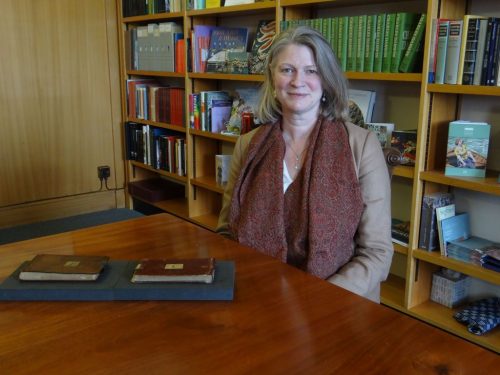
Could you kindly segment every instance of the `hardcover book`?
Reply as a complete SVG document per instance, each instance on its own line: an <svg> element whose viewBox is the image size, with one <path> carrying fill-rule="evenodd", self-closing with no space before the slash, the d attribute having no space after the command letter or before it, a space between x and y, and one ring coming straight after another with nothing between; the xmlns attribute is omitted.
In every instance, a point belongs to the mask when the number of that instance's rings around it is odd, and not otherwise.
<svg viewBox="0 0 500 375"><path fill-rule="evenodd" d="M447 257L449 255L449 243L453 241L460 240L464 240L470 238L470 219L468 213L460 213L445 219L441 221L443 241L444 245L444 251Z"/></svg>
<svg viewBox="0 0 500 375"><path fill-rule="evenodd" d="M230 99L216 99L212 101L212 105L210 111L210 126L211 132L216 133L220 133L227 129L227 124L229 120L231 115L232 105L233 101Z"/></svg>
<svg viewBox="0 0 500 375"><path fill-rule="evenodd" d="M449 32L450 26L450 20L438 20L438 35L436 56L436 60L435 83L440 84L444 84L445 74L446 58L448 39Z"/></svg>
<svg viewBox="0 0 500 375"><path fill-rule="evenodd" d="M460 53L460 61L458 73L457 84L472 85L473 83L476 56L477 52L480 29L480 20L486 17L471 15L464 15L462 41Z"/></svg>
<svg viewBox="0 0 500 375"><path fill-rule="evenodd" d="M457 84L459 67L460 63L460 53L462 40L463 26L463 20L452 20L449 25L449 29L447 46L444 79L444 84Z"/></svg>
<svg viewBox="0 0 500 375"><path fill-rule="evenodd" d="M395 34L394 37L390 70L391 72L395 73L399 72L399 66L401 62L405 52L409 44L412 34L416 27L419 19L419 14L406 12L400 12L396 14Z"/></svg>
<svg viewBox="0 0 500 375"><path fill-rule="evenodd" d="M365 127L369 130L374 132L377 136L382 147L387 147L390 142L394 128L395 124L393 123L365 123Z"/></svg>
<svg viewBox="0 0 500 375"><path fill-rule="evenodd" d="M466 121L457 120L449 123L448 139L446 155L446 160L445 175L454 176L485 177L486 167L488 154L490 131L491 126L487 123Z"/></svg>
<svg viewBox="0 0 500 375"><path fill-rule="evenodd" d="M419 235L419 248L425 249L429 251L436 250L439 246L436 208L446 206L452 204L454 199L452 193L436 192L437 193L425 194L422 200L421 217Z"/></svg>
<svg viewBox="0 0 500 375"><path fill-rule="evenodd" d="M402 130L393 130L391 138L391 147L397 148L401 152L402 156L402 165L413 166L415 165L416 153L417 131L413 130L404 131Z"/></svg>
<svg viewBox="0 0 500 375"><path fill-rule="evenodd" d="M216 182L218 185L225 186L228 182L230 166L232 157L232 155L225 155L219 154L221 155L215 155L215 162Z"/></svg>
<svg viewBox="0 0 500 375"><path fill-rule="evenodd" d="M252 45L251 54L249 65L250 74L264 74L265 63L271 46L276 35L276 24L275 20L261 20L258 24L256 35Z"/></svg>
<svg viewBox="0 0 500 375"><path fill-rule="evenodd" d="M97 279L108 261L108 256L61 255L51 254L38 254L21 271L19 275L19 280L36 281L40 280L45 281L93 281Z"/></svg>
<svg viewBox="0 0 500 375"><path fill-rule="evenodd" d="M446 256L446 248L443 237L442 230L442 220L446 219L455 215L455 204L452 204L436 208L436 215L437 227L440 251L442 256Z"/></svg>
<svg viewBox="0 0 500 375"><path fill-rule="evenodd" d="M206 72L225 72L228 52L247 52L248 36L248 28L219 27L215 27L210 34L210 41L208 54L207 67Z"/></svg>
<svg viewBox="0 0 500 375"><path fill-rule="evenodd" d="M391 231L392 241L399 244L403 246L408 246L409 242L409 230L410 222L398 219L392 218L391 227Z"/></svg>
<svg viewBox="0 0 500 375"><path fill-rule="evenodd" d="M411 37L405 52L401 60L399 67L399 71L404 73L415 72L420 70L422 65L422 52L423 48L426 23L427 16L424 12L420 17Z"/></svg>
<svg viewBox="0 0 500 375"><path fill-rule="evenodd" d="M376 99L376 91L363 90L349 89L348 96L350 101L352 101L358 106L362 113L364 122L371 122L374 107Z"/></svg>
<svg viewBox="0 0 500 375"><path fill-rule="evenodd" d="M131 279L132 283L149 282L191 282L212 283L214 279L215 262L215 258L193 258L191 259L143 259L137 265Z"/></svg>
<svg viewBox="0 0 500 375"><path fill-rule="evenodd" d="M451 258L470 263L478 265L481 265L481 257L490 249L496 245L493 242L487 239L475 236L470 236L469 238L463 239L459 239L450 241L447 245L447 256Z"/></svg>

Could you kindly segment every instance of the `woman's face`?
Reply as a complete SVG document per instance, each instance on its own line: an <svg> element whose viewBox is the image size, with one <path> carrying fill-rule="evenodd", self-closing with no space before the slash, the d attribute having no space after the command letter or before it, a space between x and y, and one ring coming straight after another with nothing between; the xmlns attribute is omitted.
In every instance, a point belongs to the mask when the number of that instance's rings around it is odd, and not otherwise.
<svg viewBox="0 0 500 375"><path fill-rule="evenodd" d="M276 97L280 103L284 115L288 114L299 115L318 115L323 92L321 81L313 54L310 48L305 46L292 44L285 47L277 57L273 72L273 78Z"/></svg>

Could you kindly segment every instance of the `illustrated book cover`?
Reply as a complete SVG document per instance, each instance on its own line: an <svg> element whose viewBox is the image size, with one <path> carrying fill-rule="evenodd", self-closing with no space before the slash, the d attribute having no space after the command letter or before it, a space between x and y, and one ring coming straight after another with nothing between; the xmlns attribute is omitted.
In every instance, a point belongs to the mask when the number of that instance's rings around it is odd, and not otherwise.
<svg viewBox="0 0 500 375"><path fill-rule="evenodd" d="M366 129L371 131L375 133L380 143L383 148L389 146L391 137L394 130L395 124L393 123L373 123L369 122L365 124Z"/></svg>
<svg viewBox="0 0 500 375"><path fill-rule="evenodd" d="M250 61L249 66L251 74L264 74L265 63L271 46L276 35L276 24L275 20L261 20L258 24L255 38L252 45Z"/></svg>
<svg viewBox="0 0 500 375"><path fill-rule="evenodd" d="M417 134L416 130L393 130L391 138L391 146L397 149L401 152L402 156L402 165L413 166L415 165L416 153Z"/></svg>
<svg viewBox="0 0 500 375"><path fill-rule="evenodd" d="M408 246L409 242L409 232L410 222L408 221L392 218L391 229L392 241L403 246Z"/></svg>
<svg viewBox="0 0 500 375"><path fill-rule="evenodd" d="M491 126L485 122L458 121L450 122L449 126L447 147L446 154L446 160L445 175L452 176L485 177L488 154L490 131Z"/></svg>
<svg viewBox="0 0 500 375"><path fill-rule="evenodd" d="M20 280L33 281L41 280L48 281L93 281L97 279L108 261L108 256L67 255L47 254L39 254L34 257L21 271L19 275Z"/></svg>
<svg viewBox="0 0 500 375"><path fill-rule="evenodd" d="M364 122L371 122L372 118L373 110L375 104L376 98L376 92L374 91L365 90L349 89L348 96L350 101L353 101L360 109L363 115Z"/></svg>
<svg viewBox="0 0 500 375"><path fill-rule="evenodd" d="M227 65L228 53L233 52L247 52L248 36L248 28L224 27L215 27L210 34L210 41L208 53L207 68L207 72L220 72L225 73L227 69ZM248 62L247 61L246 65L248 69ZM248 61L248 57L246 54L246 55Z"/></svg>
<svg viewBox="0 0 500 375"><path fill-rule="evenodd" d="M214 281L215 258L193 258L191 259L142 259L137 265L131 279L132 283L149 282L193 282L210 283Z"/></svg>

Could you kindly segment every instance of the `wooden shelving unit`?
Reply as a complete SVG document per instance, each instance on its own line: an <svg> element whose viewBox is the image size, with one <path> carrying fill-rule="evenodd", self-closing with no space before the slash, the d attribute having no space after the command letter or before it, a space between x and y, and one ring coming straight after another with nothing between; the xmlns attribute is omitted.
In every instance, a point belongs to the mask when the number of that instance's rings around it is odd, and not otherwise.
<svg viewBox="0 0 500 375"><path fill-rule="evenodd" d="M277 0L227 7L123 18L119 17L122 73L123 82L127 77L152 77L183 82L186 92L186 108L188 94L205 90L220 90L230 84L247 85L258 85L264 81L264 76L204 73L173 73L126 70L124 60L124 29L130 25L173 20L183 24L185 36L196 24L215 25L235 24L255 27L258 19L276 19L278 32L281 20L331 17L337 14L350 15L405 11L427 13L427 31L424 47L422 74L345 72L352 86L370 89L371 86L381 88L381 102L386 104L380 109L382 121L390 121L409 129L417 129L418 138L416 166L412 167L399 166L393 169L393 195L405 204L411 223L409 246L394 244L395 254L406 260L405 278L391 274L382 287L381 295L382 303L500 353L500 333L495 333L481 337L472 335L452 318L453 311L430 301L431 274L443 266L495 285L500 285L500 274L444 257L436 253L418 249L418 237L421 201L425 193L444 189L457 188L497 197L500 196L500 185L497 181L498 172L490 171L486 179L451 177L444 175L444 161L440 153L447 130L448 122L455 119L462 97L500 97L500 87L427 84L431 20L438 17L460 18L469 10L472 3L492 4L494 0L414 0L407 2L392 0ZM181 127L135 119L139 122L176 131L185 135L188 149L188 175L184 177L156 170L139 162L127 162L127 182L158 175L186 186L186 198L153 203L154 206L211 230L216 227L224 187L215 184L214 155L233 152L237 137L189 129L186 115L186 127ZM123 120L127 119L125 86L122 86ZM398 185L404 185L407 190L405 197L399 197ZM416 109L416 115L408 116L407 110L410 106ZM121 16L121 0L117 0L118 8ZM391 96L394 87L401 91ZM392 208L397 210L401 204L397 203ZM400 109L397 100L402 100Z"/></svg>

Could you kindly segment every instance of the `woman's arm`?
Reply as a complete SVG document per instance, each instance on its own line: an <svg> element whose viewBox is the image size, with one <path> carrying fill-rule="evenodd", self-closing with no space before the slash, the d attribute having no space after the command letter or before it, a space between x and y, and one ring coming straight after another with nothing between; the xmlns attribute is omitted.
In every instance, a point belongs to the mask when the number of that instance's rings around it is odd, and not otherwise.
<svg viewBox="0 0 500 375"><path fill-rule="evenodd" d="M391 263L393 252L393 248L391 236L391 196L390 179L387 167L379 141L373 133L366 134L362 129L350 129L350 141L356 165L362 195L365 206L355 240L355 256L328 280L333 283L357 294L378 302L380 298L380 283L386 279Z"/></svg>

